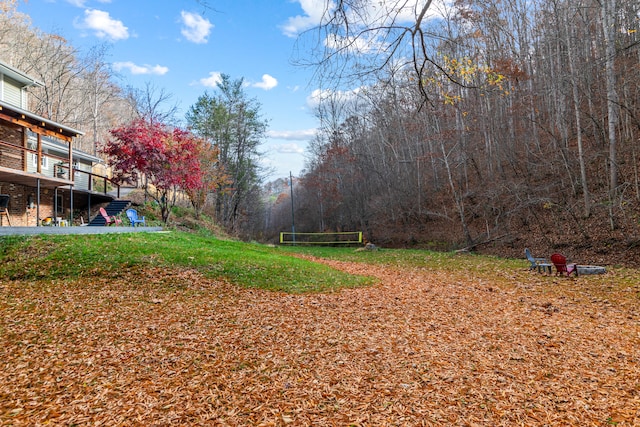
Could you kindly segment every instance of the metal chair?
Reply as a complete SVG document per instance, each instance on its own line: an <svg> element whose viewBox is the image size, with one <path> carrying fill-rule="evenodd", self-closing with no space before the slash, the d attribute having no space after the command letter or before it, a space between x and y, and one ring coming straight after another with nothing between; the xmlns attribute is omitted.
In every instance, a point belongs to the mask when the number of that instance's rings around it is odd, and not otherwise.
<svg viewBox="0 0 640 427"><path fill-rule="evenodd" d="M11 225L11 221L9 211L9 207L10 196L5 194L0 194L0 227L2 224L2 215L6 215L9 225L10 227Z"/></svg>

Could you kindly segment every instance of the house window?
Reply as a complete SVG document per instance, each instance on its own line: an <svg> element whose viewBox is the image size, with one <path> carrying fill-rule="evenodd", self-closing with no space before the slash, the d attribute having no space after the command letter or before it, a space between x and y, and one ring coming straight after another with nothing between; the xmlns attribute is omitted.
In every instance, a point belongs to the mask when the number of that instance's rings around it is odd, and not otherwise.
<svg viewBox="0 0 640 427"><path fill-rule="evenodd" d="M47 154L46 150L43 150L41 160L41 165L43 169L47 169L48 167L48 157L45 155ZM32 162L34 167L37 167L37 154L33 153L35 154L32 154Z"/></svg>

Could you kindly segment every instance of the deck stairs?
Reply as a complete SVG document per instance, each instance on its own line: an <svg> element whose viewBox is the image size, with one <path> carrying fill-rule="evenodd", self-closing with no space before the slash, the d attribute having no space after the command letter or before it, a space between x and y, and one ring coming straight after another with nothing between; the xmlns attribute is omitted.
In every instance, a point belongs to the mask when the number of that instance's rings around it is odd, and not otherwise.
<svg viewBox="0 0 640 427"><path fill-rule="evenodd" d="M131 205L131 201L127 200L114 200L104 208L109 216L118 216L123 212ZM88 224L88 226L105 226L106 220L98 213ZM123 224L128 222L123 219Z"/></svg>

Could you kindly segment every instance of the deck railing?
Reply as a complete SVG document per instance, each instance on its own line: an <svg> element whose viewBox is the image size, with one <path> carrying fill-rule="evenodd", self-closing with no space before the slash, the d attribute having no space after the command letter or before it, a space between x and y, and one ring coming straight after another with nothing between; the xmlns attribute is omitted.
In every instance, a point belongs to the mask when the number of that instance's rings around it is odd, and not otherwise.
<svg viewBox="0 0 640 427"><path fill-rule="evenodd" d="M46 177L70 180L74 182L74 189L103 193L107 193L112 190L116 190L119 198L120 189L119 186L106 176L83 170L76 167L72 167L73 173L71 177L69 173L70 168L68 164L68 158L49 153L40 153L36 150L19 146L0 140L0 167L12 169L23 172L36 174L40 169L39 174ZM29 154L33 155L38 160L34 162Z"/></svg>

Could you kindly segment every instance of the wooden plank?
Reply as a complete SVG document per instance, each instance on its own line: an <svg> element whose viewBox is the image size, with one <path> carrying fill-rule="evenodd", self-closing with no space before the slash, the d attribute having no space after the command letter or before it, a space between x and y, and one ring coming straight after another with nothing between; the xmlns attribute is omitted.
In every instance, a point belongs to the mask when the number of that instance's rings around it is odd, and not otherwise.
<svg viewBox="0 0 640 427"><path fill-rule="evenodd" d="M46 128L46 123L42 122L40 126L32 123L26 120L22 119L15 118L5 114L0 113L0 118L6 121L29 129L38 134L54 137L65 141L71 143L73 138L63 134L61 129L58 131L50 130Z"/></svg>

